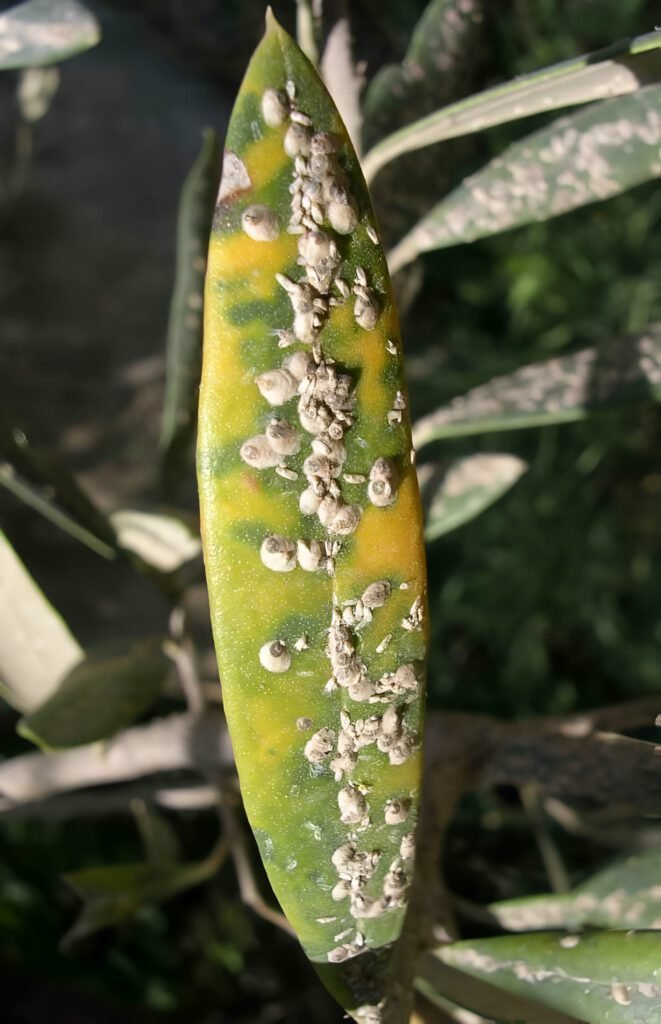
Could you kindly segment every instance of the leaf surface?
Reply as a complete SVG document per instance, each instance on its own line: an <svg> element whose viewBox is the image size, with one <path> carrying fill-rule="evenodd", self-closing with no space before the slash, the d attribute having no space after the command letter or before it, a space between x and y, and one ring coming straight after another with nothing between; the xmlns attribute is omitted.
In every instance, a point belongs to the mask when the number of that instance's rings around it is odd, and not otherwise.
<svg viewBox="0 0 661 1024"><path fill-rule="evenodd" d="M161 639L150 639L137 642L128 650L112 651L102 650L88 655L67 674L49 698L20 721L17 728L21 735L46 749L58 749L77 746L108 738L134 722L153 704L160 692L165 674L171 662L163 652Z"/></svg>
<svg viewBox="0 0 661 1024"><path fill-rule="evenodd" d="M62 618L48 601L15 552L4 534L0 531L0 672L0 695L16 709L23 712L30 711L48 699L56 688L61 677L67 674L82 657L83 652Z"/></svg>
<svg viewBox="0 0 661 1024"><path fill-rule="evenodd" d="M545 221L591 203L610 198L661 175L659 148L661 141L661 86L652 85L626 96L605 101L562 119L514 144L465 181L432 209L394 248L389 257L390 270L394 273L421 253L475 240L538 221Z"/></svg>
<svg viewBox="0 0 661 1024"><path fill-rule="evenodd" d="M580 420L594 412L623 404L661 399L661 326L653 323L646 331L638 335L614 339L599 346L524 367L480 385L416 422L412 430L416 450L433 441L451 437L533 427Z"/></svg>
<svg viewBox="0 0 661 1024"><path fill-rule="evenodd" d="M399 934L405 909L419 788L426 593L420 504L411 450L398 323L383 251L357 158L330 97L300 50L272 18L239 93L228 131L223 175L212 235L206 293L205 339L198 439L198 471L206 568L224 700L246 808L274 891L314 964L357 1019L367 1021L384 996L391 945ZM307 138L312 155L292 158L294 138Z"/></svg>
<svg viewBox="0 0 661 1024"><path fill-rule="evenodd" d="M504 453L483 453L456 460L449 465L437 464L424 464L418 471L422 499L426 514L425 537L427 541L435 539L463 525L479 515L508 491L527 469L527 463L515 456Z"/></svg>
<svg viewBox="0 0 661 1024"><path fill-rule="evenodd" d="M658 80L661 74L661 62L657 51L661 44L660 33L653 32L635 38L623 40L601 50L542 69L451 104L409 124L385 138L367 153L363 163L366 178L370 183L382 166L401 155L452 138L548 111L629 93L652 81ZM383 87L378 75L368 93L368 103L374 103Z"/></svg>
<svg viewBox="0 0 661 1024"><path fill-rule="evenodd" d="M75 0L58 0L57 4L49 0L27 0L0 15L0 70L41 66L61 61L97 45L101 37L98 22L87 8Z"/></svg>
<svg viewBox="0 0 661 1024"><path fill-rule="evenodd" d="M661 934L654 932L615 932L560 937L553 933L539 933L461 942L440 949L437 954L444 962L510 993L532 999L563 1013L573 1014L590 1024L661 1024Z"/></svg>

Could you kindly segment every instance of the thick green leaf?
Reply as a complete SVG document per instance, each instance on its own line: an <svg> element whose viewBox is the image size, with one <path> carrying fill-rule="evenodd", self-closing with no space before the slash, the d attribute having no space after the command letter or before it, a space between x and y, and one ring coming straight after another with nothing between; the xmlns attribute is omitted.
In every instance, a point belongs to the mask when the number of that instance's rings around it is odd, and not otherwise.
<svg viewBox="0 0 661 1024"><path fill-rule="evenodd" d="M661 175L661 86L653 85L627 96L602 102L562 119L514 144L463 183L429 212L394 248L389 257L390 270L394 273L421 253L475 240L537 221L544 221L594 202L611 198L637 185Z"/></svg>
<svg viewBox="0 0 661 1024"><path fill-rule="evenodd" d="M525 931L556 928L573 930L586 926L602 928L661 930L661 849L652 849L619 861L590 878L568 894L550 894L494 903L488 909L505 929L511 931Z"/></svg>
<svg viewBox="0 0 661 1024"><path fill-rule="evenodd" d="M122 924L144 905L162 903L183 892L212 878L220 868L226 856L226 847L222 843L203 861L179 865L129 864L89 868L66 874L64 879L84 902L80 915L63 940L63 946L69 947L78 941L105 928Z"/></svg>
<svg viewBox="0 0 661 1024"><path fill-rule="evenodd" d="M509 936L461 942L439 949L437 954L444 962L508 992L535 1000L560 1012L572 1014L591 1024L661 1024L661 932L598 932L583 936L568 935L560 938L556 933L541 932L519 936Z"/></svg>
<svg viewBox="0 0 661 1024"><path fill-rule="evenodd" d="M22 430L11 425L7 417L0 412L0 484L20 500L34 509L57 526L102 556L110 559L115 557L115 534L108 521L78 484L71 472L55 452L41 446L33 445Z"/></svg>
<svg viewBox="0 0 661 1024"><path fill-rule="evenodd" d="M231 117L207 274L204 357L198 439L198 472L206 569L224 700L245 806L276 896L318 970L357 1020L374 1020L387 993L390 954L405 917L421 771L420 743L426 637L426 588L421 510L411 448L399 328L384 254L358 161L337 111L318 76L291 39L270 17L266 34L249 67Z"/></svg>
<svg viewBox="0 0 661 1024"><path fill-rule="evenodd" d="M61 678L66 675L84 654L64 621L48 601L14 551L4 534L0 531L0 695L20 712L30 712L48 699L55 690Z"/></svg>
<svg viewBox="0 0 661 1024"><path fill-rule="evenodd" d="M661 399L661 325L653 324L642 334L612 340L599 346L524 367L510 374L498 377L452 400L449 404L418 420L412 429L416 450L433 441L461 435L479 434L581 420L593 412L619 405Z"/></svg>
<svg viewBox="0 0 661 1024"><path fill-rule="evenodd" d="M595 52L541 70L495 87L448 106L408 125L384 139L368 152L363 162L364 173L369 183L385 164L402 154L445 140L544 112L629 93L661 77L661 64L656 50L661 46L660 33L655 32L631 39L627 39ZM375 91L377 95L384 86L376 78Z"/></svg>
<svg viewBox="0 0 661 1024"><path fill-rule="evenodd" d="M96 45L101 37L98 22L88 10L76 0L29 0L13 7L0 16L0 70L41 66L62 61Z"/></svg>
<svg viewBox="0 0 661 1024"><path fill-rule="evenodd" d="M206 256L213 212L220 174L220 150L217 134L211 129L205 129L201 150L184 183L179 204L175 280L169 318L166 348L166 384L160 435L161 471L166 487L174 489L185 466L194 432L202 351L202 313Z"/></svg>
<svg viewBox="0 0 661 1024"><path fill-rule="evenodd" d="M108 738L129 725L146 712L158 697L170 662L163 650L162 639L150 639L137 642L127 651L109 653L106 649L89 654L69 672L52 695L36 709L20 720L17 728L21 735L48 750L78 746Z"/></svg>
<svg viewBox="0 0 661 1024"><path fill-rule="evenodd" d="M200 554L201 550L201 542L182 519L174 516L132 509L123 509L112 513L110 518L117 535L118 543L120 547L135 554L145 563L161 572L170 573Z"/></svg>
<svg viewBox="0 0 661 1024"><path fill-rule="evenodd" d="M510 489L527 469L527 463L511 454L485 453L466 457L447 465L437 463L424 465L419 468L418 475L425 514L425 540L431 541L463 525L479 515Z"/></svg>

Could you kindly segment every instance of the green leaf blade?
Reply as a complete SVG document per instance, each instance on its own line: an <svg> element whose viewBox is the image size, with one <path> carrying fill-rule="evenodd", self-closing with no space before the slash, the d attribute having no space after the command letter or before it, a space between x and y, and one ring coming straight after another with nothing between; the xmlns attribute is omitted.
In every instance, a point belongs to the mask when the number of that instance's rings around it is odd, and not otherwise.
<svg viewBox="0 0 661 1024"><path fill-rule="evenodd" d="M559 937L551 932L460 942L440 949L437 954L444 962L510 993L535 1000L558 1011L575 1015L589 1024L661 1024L661 934L654 932L597 932L589 935Z"/></svg>
<svg viewBox="0 0 661 1024"><path fill-rule="evenodd" d="M518 480L527 469L527 464L516 456L502 453L484 453L456 460L447 467L434 464L421 466L418 472L423 502L426 512L425 539L430 542L458 528L480 515L508 491Z"/></svg>
<svg viewBox="0 0 661 1024"><path fill-rule="evenodd" d="M390 273L394 273L421 253L475 240L564 214L589 204L611 198L661 175L661 162L659 158L661 86L649 86L633 94L603 102L562 119L514 144L463 183L429 212L393 249L389 257Z"/></svg>
<svg viewBox="0 0 661 1024"><path fill-rule="evenodd" d="M382 999L391 947L401 928L411 856L410 837L416 821L419 781L426 596L420 503L411 452L398 325L385 260L358 161L330 97L294 43L272 20L241 87L228 132L224 172L211 240L205 314L205 342L198 439L198 471L206 568L225 707L246 807L273 889L314 964L352 1012ZM318 162L316 175L328 170L345 216L353 210L355 223L343 232L306 159L296 162L284 148L284 137L301 118L310 120L320 146L333 146L332 160ZM355 729L381 729L388 708L404 745L391 756L368 738L361 747ZM278 460L264 443L274 417L295 431L291 453ZM299 237L307 245L317 229L323 232L325 268L304 260L306 280L298 260ZM306 183L319 207L306 223L293 216L292 198ZM314 511L303 514L298 501L316 479L327 504L325 521ZM286 564L274 569L263 546L273 536L285 542ZM258 381L273 371L284 384L271 407ZM408 692L397 697L383 678L406 665ZM363 618L363 597L372 584L382 585L382 596ZM313 311L296 307L300 287L319 315L318 321L296 319ZM265 118L263 102L267 94L287 115ZM306 364L299 378L290 379L289 355ZM346 875L354 871L365 903L356 901ZM353 867L334 857L344 846L358 857ZM323 448L333 455L329 463L308 463ZM263 231L244 215L259 206ZM376 471L383 504L372 487L369 472ZM250 463L261 452L268 457L260 469ZM309 544L313 565L296 542ZM381 472L394 482L382 488ZM388 800L400 800L396 816Z"/></svg>
<svg viewBox="0 0 661 1024"><path fill-rule="evenodd" d="M380 169L398 156L449 139L540 113L629 93L659 78L661 67L656 51L661 45L660 33L654 32L636 38L622 41L606 48L529 74L449 105L403 128L384 139L368 152L363 163L366 180L371 182ZM376 96L383 86L379 83L375 90Z"/></svg>

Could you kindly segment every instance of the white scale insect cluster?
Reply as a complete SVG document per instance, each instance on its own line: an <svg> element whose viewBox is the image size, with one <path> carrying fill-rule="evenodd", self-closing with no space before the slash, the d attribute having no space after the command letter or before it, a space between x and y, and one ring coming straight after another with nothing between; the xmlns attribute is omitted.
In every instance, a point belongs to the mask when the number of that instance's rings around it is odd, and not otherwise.
<svg viewBox="0 0 661 1024"><path fill-rule="evenodd" d="M323 541L269 534L262 541L259 554L263 567L278 573L326 571L332 577L343 540L358 528L364 507L344 500L342 484L364 485L366 501L381 509L395 503L399 484L398 469L388 457L376 458L367 476L344 470L347 457L344 435L353 427L356 390L352 376L341 371L323 350L321 339L331 308L352 301L355 323L367 332L377 327L382 307L363 267L357 267L351 285L341 275L341 237L353 235L361 214L339 159L340 140L329 132L315 132L311 118L297 107L295 83L288 81L285 91L267 88L262 97L261 112L267 128L287 125L283 145L294 166L287 231L297 236L299 280L276 272L275 277L291 303L292 324L276 330L280 350L303 346L284 355L281 364L257 376L255 383L262 397L275 411L297 399L295 416L275 414L262 434L249 438L240 447L241 460L257 471L272 469L286 480L297 481L300 473L286 461L300 452L307 434L310 448L301 465L305 483L297 497L301 514L317 518L329 536ZM343 690L349 701L386 705L380 714L353 720L344 709L337 728L325 726L306 739L302 753L311 766L328 766L340 786L337 797L340 822L349 828L348 838L330 858L339 879L332 892L333 901L348 900L351 916L359 921L405 905L413 858L413 834L403 836L398 854L389 865L377 894L366 892L383 854L377 850L360 850L356 840L371 827L369 789L347 776L357 769L361 749L373 745L394 765L402 764L417 750L417 737L404 724L405 705L418 697L419 683L414 664L405 664L373 681L360 655L360 631L391 596L392 586L386 579L372 582L358 598L333 609L326 650L332 670L324 691ZM274 210L256 203L242 212L241 228L252 240L267 243L277 239L283 226ZM292 667L292 653L285 639L275 637L259 648L259 662L268 672L285 673ZM407 795L396 795L386 801L383 823L397 827L406 821L412 802ZM365 951L366 937L357 929L352 939L328 951L328 960L337 963ZM398 390L386 419L391 426L401 423L406 400ZM422 604L419 598L401 624L406 631L421 628ZM303 716L296 721L297 730L308 731L314 723ZM369 224L365 230L372 244L379 245L377 231ZM294 653L309 647L306 635L293 644ZM382 654L393 637L388 633L376 649ZM352 927L334 937L338 942L355 932ZM387 350L396 356L398 347L388 339Z"/></svg>

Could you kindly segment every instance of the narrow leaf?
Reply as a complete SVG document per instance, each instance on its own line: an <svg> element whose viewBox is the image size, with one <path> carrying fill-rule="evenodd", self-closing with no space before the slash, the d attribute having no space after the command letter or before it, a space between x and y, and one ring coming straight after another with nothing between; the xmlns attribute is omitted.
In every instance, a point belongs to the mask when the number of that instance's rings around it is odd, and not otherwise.
<svg viewBox="0 0 661 1024"><path fill-rule="evenodd" d="M418 475L425 514L425 540L431 541L463 525L479 515L508 491L527 469L527 464L517 457L509 454L488 453L470 456L455 461L448 466L440 463L422 465L418 471Z"/></svg>
<svg viewBox="0 0 661 1024"><path fill-rule="evenodd" d="M163 514L131 509L124 509L112 513L110 518L117 534L119 546L135 554L148 565L164 573L172 572L201 553L201 541L180 518Z"/></svg>
<svg viewBox="0 0 661 1024"><path fill-rule="evenodd" d="M650 1024L661 1024L661 934L657 932L598 932L580 937L571 935L559 938L555 933L540 933L460 942L440 949L437 954L443 961L508 992L526 997L564 1013L574 1014L589 1024L635 1024L638 1020Z"/></svg>
<svg viewBox="0 0 661 1024"><path fill-rule="evenodd" d="M361 82L353 56L350 24L348 18L341 18L335 24L329 33L322 57L320 69L323 80L339 112L355 150L360 155L361 149L362 116L360 100Z"/></svg>
<svg viewBox="0 0 661 1024"><path fill-rule="evenodd" d="M202 346L202 312L206 255L213 211L220 173L220 152L218 138L213 129L204 129L201 150L184 183L179 204L175 280L170 311L166 348L166 383L160 435L161 471L166 488L174 490L186 464L195 427Z"/></svg>
<svg viewBox="0 0 661 1024"><path fill-rule="evenodd" d="M94 16L78 0L29 0L15 6L0 16L0 70L41 66L61 61L96 45L100 39L100 28Z"/></svg>
<svg viewBox="0 0 661 1024"><path fill-rule="evenodd" d="M69 672L82 656L82 651L66 624L49 602L14 551L4 534L0 532L0 664L0 695L18 711L28 712L40 705L54 692L60 679Z"/></svg>
<svg viewBox="0 0 661 1024"><path fill-rule="evenodd" d="M115 557L115 535L108 521L78 484L70 470L54 452L42 446L32 444L22 430L12 427L5 416L0 415L0 485L57 526L102 556L110 559Z"/></svg>
<svg viewBox="0 0 661 1024"><path fill-rule="evenodd" d="M609 100L562 119L514 144L463 183L430 211L392 251L389 257L390 271L394 273L421 253L496 234L537 221L544 221L594 202L611 198L637 185L661 175L659 148L661 141L661 86L649 86L631 95Z"/></svg>
<svg viewBox="0 0 661 1024"><path fill-rule="evenodd" d="M205 860L181 865L129 864L82 869L65 875L64 880L84 902L80 915L63 940L63 946L68 949L76 942L106 928L122 924L143 906L162 903L191 888L207 881L217 873L226 857L226 846L220 844Z"/></svg>
<svg viewBox="0 0 661 1024"><path fill-rule="evenodd" d="M390 948L401 930L410 873L421 767L420 750L426 599L421 512L411 449L399 330L383 251L359 165L339 115L315 71L270 15L266 34L248 69L231 118L207 275L204 359L198 439L198 470L206 567L225 706L247 811L274 891L318 971L358 1021L376 1020L386 991Z"/></svg>
<svg viewBox="0 0 661 1024"><path fill-rule="evenodd" d="M363 162L365 177L369 183L384 165L402 154L445 140L541 113L633 92L648 83L660 79L661 67L656 51L661 45L660 33L655 32L621 41L598 51L526 75L451 104L408 125L384 139L368 152Z"/></svg>
<svg viewBox="0 0 661 1024"><path fill-rule="evenodd" d="M602 345L528 366L477 387L417 421L412 430L416 450L435 440L462 435L478 434L581 420L593 412L624 404L661 398L661 325L653 324L643 334L610 340Z"/></svg>
<svg viewBox="0 0 661 1024"><path fill-rule="evenodd" d="M53 694L43 703L20 721L17 728L21 735L46 749L58 749L77 746L108 738L131 724L148 710L159 695L170 661L163 652L161 639L139 641L127 651L109 653L103 650L89 654L67 674Z"/></svg>
<svg viewBox="0 0 661 1024"><path fill-rule="evenodd" d="M661 849L651 849L619 861L590 878L568 894L557 895L549 894L490 904L489 910L504 928L510 931L524 931L556 928L573 930L586 926L619 929L642 929L661 930Z"/></svg>

